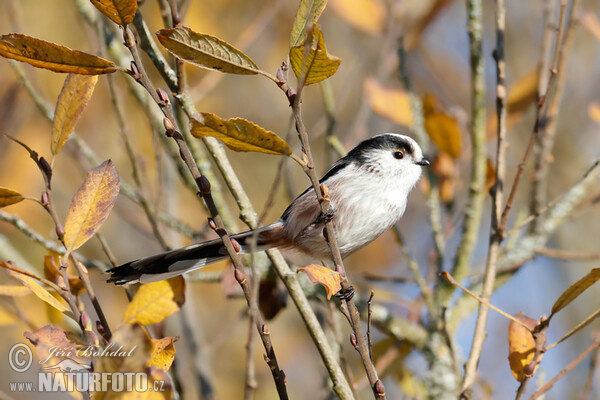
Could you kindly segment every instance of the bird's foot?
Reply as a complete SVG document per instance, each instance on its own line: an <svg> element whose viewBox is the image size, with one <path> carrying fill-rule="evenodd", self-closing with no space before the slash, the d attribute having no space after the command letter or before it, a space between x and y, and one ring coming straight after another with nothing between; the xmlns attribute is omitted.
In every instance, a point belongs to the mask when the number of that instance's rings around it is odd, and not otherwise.
<svg viewBox="0 0 600 400"><path fill-rule="evenodd" d="M333 219L335 214L333 209L331 206L325 213L321 213L316 219L314 224L326 223L331 222Z"/></svg>
<svg viewBox="0 0 600 400"><path fill-rule="evenodd" d="M354 288L351 284L347 289L342 289L337 293L334 295L341 300L349 301L350 300L354 297L355 292Z"/></svg>

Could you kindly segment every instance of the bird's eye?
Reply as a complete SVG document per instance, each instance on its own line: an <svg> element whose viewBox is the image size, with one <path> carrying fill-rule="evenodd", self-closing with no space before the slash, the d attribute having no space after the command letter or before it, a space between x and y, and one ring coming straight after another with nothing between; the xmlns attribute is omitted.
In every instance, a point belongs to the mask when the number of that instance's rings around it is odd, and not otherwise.
<svg viewBox="0 0 600 400"><path fill-rule="evenodd" d="M394 152L394 157L397 159L403 159L404 155L404 153L403 152L398 150Z"/></svg>

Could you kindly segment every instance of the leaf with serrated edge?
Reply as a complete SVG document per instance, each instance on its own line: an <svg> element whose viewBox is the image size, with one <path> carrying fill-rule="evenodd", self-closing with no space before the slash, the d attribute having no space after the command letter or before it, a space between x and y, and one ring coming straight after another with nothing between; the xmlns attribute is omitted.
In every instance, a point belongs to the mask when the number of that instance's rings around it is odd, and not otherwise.
<svg viewBox="0 0 600 400"><path fill-rule="evenodd" d="M133 20L137 9L137 0L90 0L93 5L101 12L110 19L117 24L123 26L130 24Z"/></svg>
<svg viewBox="0 0 600 400"><path fill-rule="evenodd" d="M179 311L184 302L185 284L184 279L180 276L170 279L157 282L143 284L127 307L122 321L127 324L138 323L144 325L154 324L162 321L169 316Z"/></svg>
<svg viewBox="0 0 600 400"><path fill-rule="evenodd" d="M112 62L99 57L63 46L21 34L13 33L0 36L0 55L7 58L28 63L36 67L48 69L57 72L72 73L86 75L94 75L112 73L117 71L118 67Z"/></svg>
<svg viewBox="0 0 600 400"><path fill-rule="evenodd" d="M335 294L341 290L341 277L339 273L328 268L317 264L312 264L305 267L298 268L297 272L304 271L313 283L318 283L324 286L326 291L328 300Z"/></svg>
<svg viewBox="0 0 600 400"><path fill-rule="evenodd" d="M397 124L410 127L413 123L413 115L409 95L405 92L399 89L392 89L383 87L374 78L367 78L364 83L364 90L370 105L375 113Z"/></svg>
<svg viewBox="0 0 600 400"><path fill-rule="evenodd" d="M9 275L20 281L23 285L29 289L39 298L52 306L62 312L70 311L68 307L59 301L53 296L43 287L30 277L11 270L8 270ZM0 261L0 266L5 266L5 263Z"/></svg>
<svg viewBox="0 0 600 400"><path fill-rule="evenodd" d="M253 61L245 54L231 45L213 36L206 34L198 33L187 27L181 26L173 29L162 29L156 33L159 40L164 47L171 53L177 57L185 61L206 69L215 70L226 73L239 74L256 74L263 73Z"/></svg>
<svg viewBox="0 0 600 400"><path fill-rule="evenodd" d="M596 268L591 270L588 274L572 285L562 294L554 304L552 308L551 316L561 310L565 307L582 293L595 283L596 281L600 280L600 268Z"/></svg>
<svg viewBox="0 0 600 400"><path fill-rule="evenodd" d="M269 154L286 155L291 154L291 150L287 143L274 133L259 126L250 121L240 118L235 118L224 120L212 113L201 113L204 119L203 123L195 118L191 118L191 133L195 138L212 137L220 139L232 150L244 152L251 151Z"/></svg>
<svg viewBox="0 0 600 400"><path fill-rule="evenodd" d="M168 371L171 365L174 360L176 352L174 344L180 337L167 337L160 339L151 339L153 348L151 356L147 366L155 366L159 368L164 371Z"/></svg>
<svg viewBox="0 0 600 400"><path fill-rule="evenodd" d="M62 148L73 131L76 125L91 97L98 79L96 75L89 76L74 74L69 74L66 79L57 101L53 122L51 137L51 150L53 154L57 154Z"/></svg>
<svg viewBox="0 0 600 400"><path fill-rule="evenodd" d="M301 0L293 25L290 38L290 48L291 48L303 43L306 39L306 28L311 24L316 24L319 18L327 4L327 0Z"/></svg>
<svg viewBox="0 0 600 400"><path fill-rule="evenodd" d="M313 45L310 51L306 55L304 44L294 47L290 49L290 63L296 76L300 79L305 75L304 85L308 85L320 82L335 74L341 62L339 58L329 55L327 51L323 36L317 25L315 23L313 33Z"/></svg>
<svg viewBox="0 0 600 400"><path fill-rule="evenodd" d="M23 200L22 194L11 189L3 187L0 187L0 208L2 208L10 205L15 204Z"/></svg>
<svg viewBox="0 0 600 400"><path fill-rule="evenodd" d="M108 160L99 166L89 171L83 183L74 196L68 211L64 228L65 230L64 240L66 248L71 251L78 248L96 233L108 216L117 198L119 191L119 177L115 167L111 160Z"/></svg>

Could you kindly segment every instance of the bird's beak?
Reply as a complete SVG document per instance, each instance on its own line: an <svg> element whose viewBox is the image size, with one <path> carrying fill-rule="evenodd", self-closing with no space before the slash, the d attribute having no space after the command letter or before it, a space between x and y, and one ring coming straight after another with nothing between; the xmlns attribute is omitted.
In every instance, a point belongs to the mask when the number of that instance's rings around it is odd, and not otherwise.
<svg viewBox="0 0 600 400"><path fill-rule="evenodd" d="M422 158L421 160L415 163L416 164L422 166L429 166L430 164L430 163L426 158Z"/></svg>

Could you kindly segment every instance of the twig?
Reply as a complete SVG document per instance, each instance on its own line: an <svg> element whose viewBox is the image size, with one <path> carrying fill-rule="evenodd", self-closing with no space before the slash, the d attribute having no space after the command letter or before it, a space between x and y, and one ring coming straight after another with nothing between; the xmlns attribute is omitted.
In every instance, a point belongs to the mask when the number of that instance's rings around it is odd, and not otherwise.
<svg viewBox="0 0 600 400"><path fill-rule="evenodd" d="M557 374L557 375L542 387L533 394L530 398L530 400L533 400L539 397L546 392L563 376L571 370L577 365L590 353L596 349L600 347L600 341L595 341L586 349L574 360Z"/></svg>
<svg viewBox="0 0 600 400"><path fill-rule="evenodd" d="M483 45L483 16L481 0L467 0L467 28L469 36L470 48L471 86L471 113L470 130L472 146L471 171L467 204L465 208L465 215L463 229L452 272L459 282L469 273L469 263L478 235L479 228L485 197L485 178L486 168L485 145L486 139L485 122L485 91ZM442 305L446 304L451 297L453 288L443 287L440 291Z"/></svg>
<svg viewBox="0 0 600 400"><path fill-rule="evenodd" d="M568 260L596 260L600 259L600 253L584 253L573 251L553 249L546 247L542 247L537 250L538 254L548 257L561 259Z"/></svg>
<svg viewBox="0 0 600 400"><path fill-rule="evenodd" d="M244 400L253 400L257 386L254 363L255 347L253 343L254 333L254 318L253 313L249 313L249 323L246 347L247 358L246 363L245 381L244 392Z"/></svg>
<svg viewBox="0 0 600 400"><path fill-rule="evenodd" d="M600 352L600 348L595 348L594 352L590 358L590 363L587 375L586 382L579 398L581 400L589 399L593 388L594 377L599 361Z"/></svg>
<svg viewBox="0 0 600 400"><path fill-rule="evenodd" d="M367 334L366 332L367 337L367 341L369 352L369 356L371 360L372 363L373 361L372 349L371 334L371 314L372 316L371 304L374 296L374 292L375 291L371 290L369 298L367 302Z"/></svg>
<svg viewBox="0 0 600 400"><path fill-rule="evenodd" d="M496 47L494 54L497 66L496 105L498 122L495 184L492 190L493 203L492 207L491 228L488 253L483 284L482 300L489 303L493 293L496 275L496 271L502 237L499 231L503 200L503 190L506 166L506 151L507 147L506 138L506 87L505 83L506 65L504 57L504 38L506 13L504 0L496 0ZM476 322L470 354L465 366L465 373L462 384L461 393L469 389L474 382L478 365L486 335L486 329L488 310L488 306L482 302L479 306L479 311Z"/></svg>

